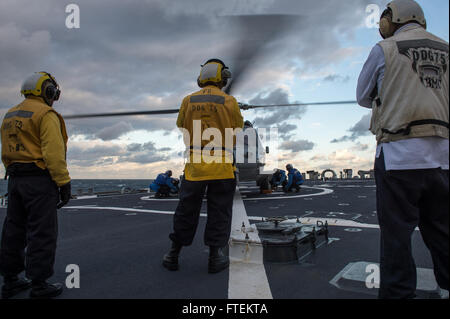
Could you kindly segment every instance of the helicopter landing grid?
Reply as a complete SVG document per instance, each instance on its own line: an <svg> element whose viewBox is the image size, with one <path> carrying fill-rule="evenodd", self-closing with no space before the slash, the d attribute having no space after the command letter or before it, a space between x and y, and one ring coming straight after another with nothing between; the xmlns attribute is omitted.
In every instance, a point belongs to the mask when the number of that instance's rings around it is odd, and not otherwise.
<svg viewBox="0 0 450 319"><path fill-rule="evenodd" d="M168 235L172 228L173 214L177 205L177 198L156 199L150 194L128 194L101 197L91 196L73 200L59 212L59 237L53 281L66 282L66 266L77 265L80 271L80 288L66 289L60 298L77 299L117 298L130 299L340 299L374 299L377 294L376 278L367 284L368 277L374 274L379 261L379 231L376 213L375 196L375 184L373 180L339 180L322 182L306 182L299 193L286 194L278 192L262 195L255 183L240 183L234 203L232 237L229 249L231 264L230 269L217 274L207 274L208 249L203 243L203 232L206 220L206 204L203 205L198 230L192 246L183 248L180 258L180 270L175 272L167 271L161 264L161 259L170 246ZM266 262L255 225L263 220L279 217L307 225L327 222L329 232L327 241L317 242L316 249L299 255L295 262ZM438 290L432 270L432 261L418 230L412 236L413 251L418 271L418 296L424 298L436 298L444 293ZM243 221L249 236L245 254L251 253L247 259L233 245L233 238L237 238ZM0 210L0 220L4 219L7 210L3 206ZM16 298L28 298L28 293L21 293Z"/></svg>

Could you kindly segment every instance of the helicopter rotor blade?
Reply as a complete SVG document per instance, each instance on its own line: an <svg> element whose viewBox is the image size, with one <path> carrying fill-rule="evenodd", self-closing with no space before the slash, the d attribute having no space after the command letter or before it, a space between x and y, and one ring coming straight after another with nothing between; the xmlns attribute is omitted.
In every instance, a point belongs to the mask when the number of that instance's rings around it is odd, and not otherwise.
<svg viewBox="0 0 450 319"><path fill-rule="evenodd" d="M262 108L277 107L281 107L300 106L329 105L340 105L353 104L357 104L357 101L330 101L328 102L322 102L302 103L278 104L266 105L251 105L247 104L239 103L240 108L243 110Z"/></svg>
<svg viewBox="0 0 450 319"><path fill-rule="evenodd" d="M165 110L161 110L141 111L123 112L111 113L101 113L85 114L81 114L69 115L63 117L66 119L74 119L87 118L104 117L125 116L149 115L170 114L175 114L179 112L179 109L169 109Z"/></svg>
<svg viewBox="0 0 450 319"><path fill-rule="evenodd" d="M86 118L105 117L126 116L149 115L174 114L179 113L179 109L168 109L166 110L138 111L127 112L109 113L103 113L83 114L62 116L66 119L77 119ZM323 102L301 103L283 104L261 105L251 105L243 103L239 103L240 109L245 110L261 108L280 107L298 106L333 105L356 104L358 101L331 101L327 102Z"/></svg>

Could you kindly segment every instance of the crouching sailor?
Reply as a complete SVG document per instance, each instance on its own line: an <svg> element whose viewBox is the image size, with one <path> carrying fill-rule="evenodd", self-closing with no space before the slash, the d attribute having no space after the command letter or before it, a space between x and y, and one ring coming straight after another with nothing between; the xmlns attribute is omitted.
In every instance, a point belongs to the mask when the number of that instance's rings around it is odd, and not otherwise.
<svg viewBox="0 0 450 319"><path fill-rule="evenodd" d="M285 193L286 192L290 192L294 187L296 190L296 192L299 192L301 188L300 186L304 183L304 180L302 174L290 164L286 165L286 167L288 174L288 180L287 184L284 188Z"/></svg>
<svg viewBox="0 0 450 319"><path fill-rule="evenodd" d="M171 193L172 194L177 194L179 190L178 185L179 183L177 179L170 177L172 176L172 172L173 171L169 170L164 173L159 174L152 184L150 184L150 189L155 192L156 192L155 197L158 198L165 197L169 197Z"/></svg>
<svg viewBox="0 0 450 319"><path fill-rule="evenodd" d="M271 179L270 182L272 189L274 189L274 190L279 186L285 187L287 183L286 173L284 170L276 169L275 169Z"/></svg>

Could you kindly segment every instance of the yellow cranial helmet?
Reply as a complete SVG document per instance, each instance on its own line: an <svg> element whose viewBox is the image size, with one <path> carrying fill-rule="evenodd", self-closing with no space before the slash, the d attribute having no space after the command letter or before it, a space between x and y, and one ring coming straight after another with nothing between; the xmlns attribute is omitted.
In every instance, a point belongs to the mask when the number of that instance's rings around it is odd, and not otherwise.
<svg viewBox="0 0 450 319"><path fill-rule="evenodd" d="M21 90L21 95L32 95L42 97L46 100L58 100L60 95L59 86L54 77L50 74L46 72L36 72L26 78L22 85ZM47 81L51 82L43 88L43 85Z"/></svg>
<svg viewBox="0 0 450 319"><path fill-rule="evenodd" d="M211 59L201 66L200 74L197 80L199 87L203 87L209 84L218 85L222 87L226 86L228 79L231 78L231 73L228 68L221 60L217 59Z"/></svg>

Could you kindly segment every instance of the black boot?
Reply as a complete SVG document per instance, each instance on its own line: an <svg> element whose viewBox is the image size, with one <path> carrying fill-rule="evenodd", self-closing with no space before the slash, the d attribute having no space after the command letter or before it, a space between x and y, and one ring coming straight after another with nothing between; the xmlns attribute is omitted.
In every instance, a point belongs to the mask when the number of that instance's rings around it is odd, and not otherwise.
<svg viewBox="0 0 450 319"><path fill-rule="evenodd" d="M35 299L47 299L59 296L62 293L63 289L63 285L60 283L50 284L45 281L33 281L32 284L32 289L30 293L30 298Z"/></svg>
<svg viewBox="0 0 450 319"><path fill-rule="evenodd" d="M211 273L217 273L228 268L229 266L229 257L224 255L222 249L218 247L210 246L210 252L208 264L208 272Z"/></svg>
<svg viewBox="0 0 450 319"><path fill-rule="evenodd" d="M30 288L31 286L31 281L25 278L19 278L16 276L12 276L10 277L5 277L4 279L4 283L2 287L2 291L1 294L3 299L8 299L16 295L21 292Z"/></svg>
<svg viewBox="0 0 450 319"><path fill-rule="evenodd" d="M164 255L163 260L163 266L169 270L174 271L178 270L179 266L178 263L178 259L180 251L181 251L182 245L178 244L179 243L172 242L172 245L170 251L166 254Z"/></svg>

